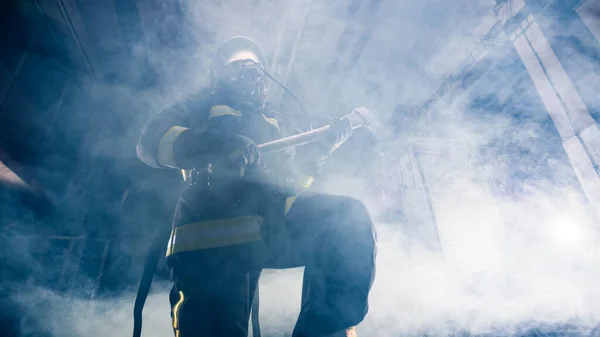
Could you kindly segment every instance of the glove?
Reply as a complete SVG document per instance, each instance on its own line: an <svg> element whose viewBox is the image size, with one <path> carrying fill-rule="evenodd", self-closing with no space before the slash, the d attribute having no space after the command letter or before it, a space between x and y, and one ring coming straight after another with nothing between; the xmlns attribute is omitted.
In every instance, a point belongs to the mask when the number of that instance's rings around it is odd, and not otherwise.
<svg viewBox="0 0 600 337"><path fill-rule="evenodd" d="M327 139L328 143L332 144L329 150L330 154L332 152L344 143L351 136L353 131L351 121L347 118L332 118L329 123L331 132Z"/></svg>
<svg viewBox="0 0 600 337"><path fill-rule="evenodd" d="M210 164L217 175L231 175L239 177L243 176L248 166L249 166L259 161L259 152L255 143L250 139L241 135L233 135L226 137L220 136L205 130L186 130L182 134L176 141L174 149L174 154L175 160L179 167L183 169L188 169L196 167L206 167Z"/></svg>
<svg viewBox="0 0 600 337"><path fill-rule="evenodd" d="M260 157L259 151L255 143L247 137L240 135L235 135L225 138L219 152L213 156L211 156L213 169L218 176L224 173L233 177L243 177L248 167L258 162Z"/></svg>

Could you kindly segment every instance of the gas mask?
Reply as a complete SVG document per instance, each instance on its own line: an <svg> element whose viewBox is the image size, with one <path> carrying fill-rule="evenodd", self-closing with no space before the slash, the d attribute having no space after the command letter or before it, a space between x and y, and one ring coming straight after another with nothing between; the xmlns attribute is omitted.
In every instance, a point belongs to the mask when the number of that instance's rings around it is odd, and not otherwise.
<svg viewBox="0 0 600 337"><path fill-rule="evenodd" d="M240 104L249 103L257 105L263 105L265 101L267 92L265 75L261 64L251 59L237 60L229 63L220 69L217 75L215 73L214 84L216 89L225 94L235 102Z"/></svg>
<svg viewBox="0 0 600 337"><path fill-rule="evenodd" d="M232 101L236 106L247 106L260 109L264 108L267 94L267 78L279 86L295 100L303 112L307 115L311 130L312 126L309 115L293 92L266 70L266 58L257 44L246 36L234 36L221 44L213 55L209 71L211 86ZM298 132L303 132L292 120L291 123ZM283 115L279 114L282 118L290 119Z"/></svg>

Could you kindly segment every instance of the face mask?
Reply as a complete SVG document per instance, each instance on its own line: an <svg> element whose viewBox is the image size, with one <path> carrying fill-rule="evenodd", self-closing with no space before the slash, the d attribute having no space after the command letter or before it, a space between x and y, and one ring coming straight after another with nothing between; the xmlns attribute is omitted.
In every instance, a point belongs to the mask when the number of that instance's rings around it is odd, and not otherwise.
<svg viewBox="0 0 600 337"><path fill-rule="evenodd" d="M217 78L217 88L229 93L230 97L239 102L246 101L256 103L263 103L266 93L265 78L262 69L259 64L251 60L234 61L221 69Z"/></svg>

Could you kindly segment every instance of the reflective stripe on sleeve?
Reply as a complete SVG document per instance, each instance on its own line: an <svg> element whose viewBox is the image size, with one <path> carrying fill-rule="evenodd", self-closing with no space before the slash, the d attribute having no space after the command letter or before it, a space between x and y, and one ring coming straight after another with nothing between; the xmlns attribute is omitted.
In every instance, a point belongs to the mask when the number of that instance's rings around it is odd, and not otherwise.
<svg viewBox="0 0 600 337"><path fill-rule="evenodd" d="M233 116L242 116L241 112L230 107L225 105L215 105L210 108L210 111L209 118L213 118L217 117L230 115Z"/></svg>
<svg viewBox="0 0 600 337"><path fill-rule="evenodd" d="M175 168L176 166L174 159L173 152L173 146L178 136L184 131L188 129L184 127L178 126L174 126L168 130L159 141L158 150L158 163L165 166Z"/></svg>

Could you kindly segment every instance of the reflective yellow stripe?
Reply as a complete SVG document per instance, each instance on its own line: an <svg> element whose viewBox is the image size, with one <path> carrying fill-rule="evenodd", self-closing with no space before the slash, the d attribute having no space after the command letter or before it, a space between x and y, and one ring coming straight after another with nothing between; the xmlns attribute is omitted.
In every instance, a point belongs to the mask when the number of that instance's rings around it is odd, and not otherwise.
<svg viewBox="0 0 600 337"><path fill-rule="evenodd" d="M314 180L315 179L311 176L299 176L299 178L297 174L296 185L298 186L302 189L307 189L313 184ZM297 197L297 196L286 197L285 208L285 214L287 214L291 208ZM302 191L297 192L302 194Z"/></svg>
<svg viewBox="0 0 600 337"><path fill-rule="evenodd" d="M179 337L179 310L185 299L184 295L182 291L179 291L179 294L180 298L173 308L173 328L175 331L175 337Z"/></svg>
<svg viewBox="0 0 600 337"><path fill-rule="evenodd" d="M173 240L175 236L175 229L172 229L171 234L169 239L167 248L166 257L171 256L169 255L173 254Z"/></svg>
<svg viewBox="0 0 600 337"><path fill-rule="evenodd" d="M291 208L293 204L296 199L296 196L294 196L286 198L285 207L285 214L287 214Z"/></svg>
<svg viewBox="0 0 600 337"><path fill-rule="evenodd" d="M210 111L209 118L213 118L217 117L230 115L235 116L242 116L241 112L230 107L225 105L216 105L211 107Z"/></svg>
<svg viewBox="0 0 600 337"><path fill-rule="evenodd" d="M314 182L314 178L311 176L307 176L303 182L302 187L306 189L308 189Z"/></svg>
<svg viewBox="0 0 600 337"><path fill-rule="evenodd" d="M293 183L297 188L302 189L308 189L314 182L314 177L311 176L304 173L300 170L296 168L292 170L291 177Z"/></svg>
<svg viewBox="0 0 600 337"><path fill-rule="evenodd" d="M272 118L270 118L263 115L263 118L269 123L273 125L277 128L279 128L279 124L277 120L278 119Z"/></svg>
<svg viewBox="0 0 600 337"><path fill-rule="evenodd" d="M263 218L258 216L243 216L238 218L211 220L187 224L176 227L172 230L170 239L168 244L166 256L177 253L188 251L200 250L241 244L258 241L262 240L262 228Z"/></svg>
<svg viewBox="0 0 600 337"><path fill-rule="evenodd" d="M179 135L184 131L188 129L184 127L178 126L174 126L168 130L159 141L158 150L158 160L159 164L169 167L177 167L174 161L173 152L173 147L174 143Z"/></svg>
<svg viewBox="0 0 600 337"><path fill-rule="evenodd" d="M304 175L298 175L297 173L296 177L295 182L296 180L296 185L303 189L308 189L314 183L314 179L312 176Z"/></svg>

